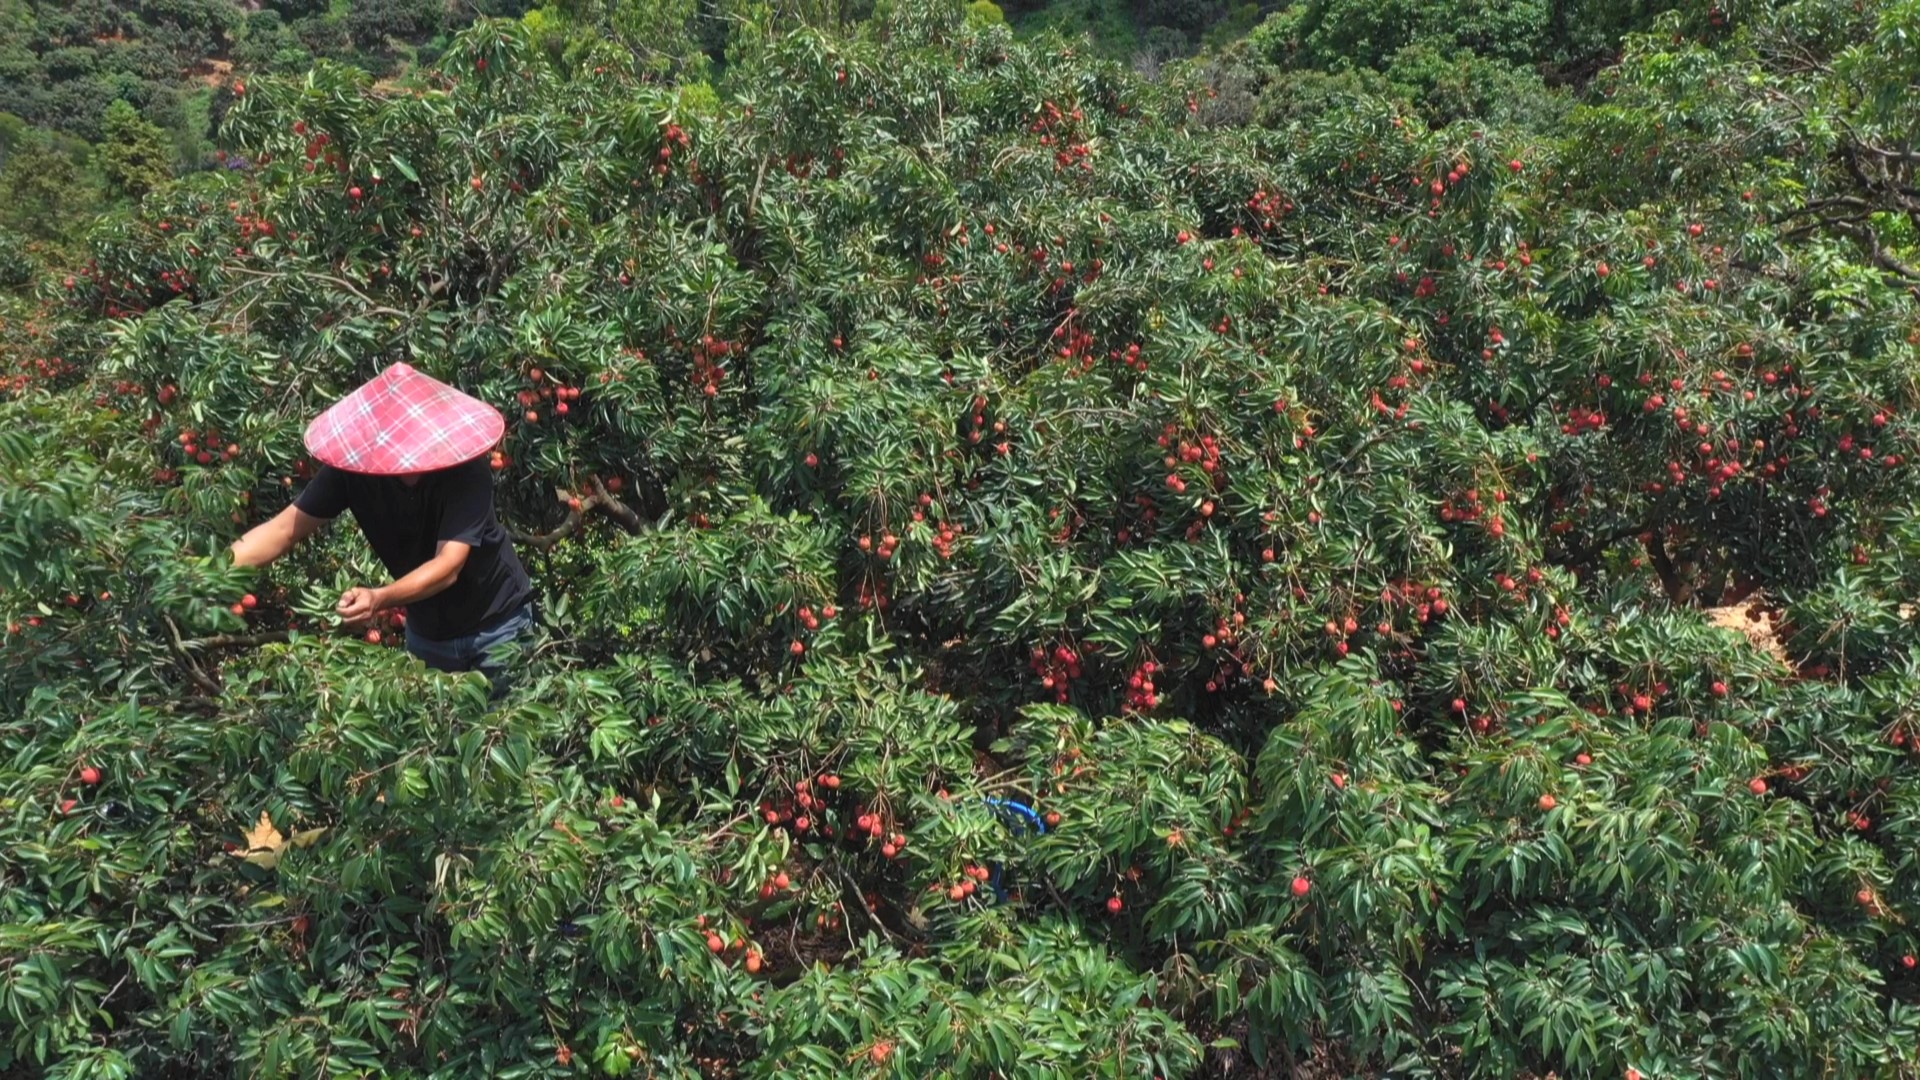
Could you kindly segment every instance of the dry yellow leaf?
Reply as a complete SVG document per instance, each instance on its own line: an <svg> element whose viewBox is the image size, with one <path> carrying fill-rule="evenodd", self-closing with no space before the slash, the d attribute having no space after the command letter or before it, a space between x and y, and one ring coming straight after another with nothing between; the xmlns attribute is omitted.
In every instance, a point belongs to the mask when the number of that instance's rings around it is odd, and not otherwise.
<svg viewBox="0 0 1920 1080"><path fill-rule="evenodd" d="M1703 613L1712 625L1741 633L1757 648L1783 664L1791 665L1791 661L1773 623L1765 615L1757 595L1740 604L1705 609Z"/></svg>
<svg viewBox="0 0 1920 1080"><path fill-rule="evenodd" d="M268 812L263 809L255 827L243 833L244 853L238 853L241 858L264 869L273 869L286 845L286 839L273 824Z"/></svg>
<svg viewBox="0 0 1920 1080"><path fill-rule="evenodd" d="M273 870L288 846L305 848L316 842L324 831L324 827L297 832L289 841L272 823L269 812L263 810L255 826L243 833L244 850L234 855L265 870Z"/></svg>

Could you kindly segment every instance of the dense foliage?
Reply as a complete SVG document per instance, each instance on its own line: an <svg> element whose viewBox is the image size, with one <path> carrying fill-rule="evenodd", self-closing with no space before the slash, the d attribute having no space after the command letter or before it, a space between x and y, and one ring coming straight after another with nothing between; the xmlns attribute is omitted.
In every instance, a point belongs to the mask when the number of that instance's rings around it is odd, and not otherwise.
<svg viewBox="0 0 1920 1080"><path fill-rule="evenodd" d="M0 486L0 1067L33 1076L280 1075L1252 1075L1298 1065L1363 1076L1913 1077L1920 1072L1920 638L1914 157L1914 0L1808 2L1667 14L1547 126L1439 118L1362 80L1304 83L1256 54L1173 67L1157 83L946 4L888 6L853 34L736 26L719 83L672 84L524 21L483 21L451 41L433 77L397 88L343 64L248 81L222 131L247 166L164 184L5 314ZM539 646L509 699L491 709L479 678L428 674L396 647L327 629L334 598L378 569L354 530L339 526L257 580L224 564L225 542L284 503L309 472L299 433L325 403L402 358L506 410L498 490L545 601Z"/></svg>

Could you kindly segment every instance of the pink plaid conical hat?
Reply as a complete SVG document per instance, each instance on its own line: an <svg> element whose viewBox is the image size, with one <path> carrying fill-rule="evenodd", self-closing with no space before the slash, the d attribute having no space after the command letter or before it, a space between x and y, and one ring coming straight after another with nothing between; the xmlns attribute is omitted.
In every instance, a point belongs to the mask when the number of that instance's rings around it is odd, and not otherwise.
<svg viewBox="0 0 1920 1080"><path fill-rule="evenodd" d="M395 363L322 413L306 428L305 443L313 457L325 464L355 472L384 475L429 471L461 464L489 451L504 433L505 419L497 409L403 363Z"/></svg>

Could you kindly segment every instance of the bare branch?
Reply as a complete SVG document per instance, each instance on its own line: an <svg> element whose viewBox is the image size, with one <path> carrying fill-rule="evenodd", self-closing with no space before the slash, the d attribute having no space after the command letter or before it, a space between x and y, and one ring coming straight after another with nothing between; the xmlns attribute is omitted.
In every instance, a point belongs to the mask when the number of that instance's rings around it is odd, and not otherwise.
<svg viewBox="0 0 1920 1080"><path fill-rule="evenodd" d="M189 677L203 690L210 695L219 695L220 687L199 665L183 641L177 625L170 616L162 616L170 632L173 645L185 662Z"/></svg>
<svg viewBox="0 0 1920 1080"><path fill-rule="evenodd" d="M584 504L581 509L572 508L566 493L562 490L560 502L569 503L568 517L558 526L549 532L537 534L514 534L515 543L523 543L539 550L547 550L577 530L582 523Z"/></svg>
<svg viewBox="0 0 1920 1080"><path fill-rule="evenodd" d="M367 305L364 315L384 315L408 320L417 317L421 312L407 312L381 305L345 279L312 271L301 271L297 274L283 271L260 271L241 266L228 267L232 271L265 280L269 280L299 276L309 277L332 284L346 291Z"/></svg>
<svg viewBox="0 0 1920 1080"><path fill-rule="evenodd" d="M1839 223L1835 223L1833 227L1839 232L1855 239L1867 247L1870 261L1884 272L1901 280L1903 284L1913 287L1920 287L1920 269L1910 265L1892 255L1882 247L1877 231L1870 227Z"/></svg>
<svg viewBox="0 0 1920 1080"><path fill-rule="evenodd" d="M603 509L630 532L641 532L645 525L639 515L616 496L607 490L598 477L590 477L588 481L592 496L586 502L587 506Z"/></svg>
<svg viewBox="0 0 1920 1080"><path fill-rule="evenodd" d="M556 500L568 508L567 518L550 532L534 534L514 534L515 543L524 543L539 550L547 550L578 530L584 524L586 512L596 509L603 510L629 532L636 533L647 530L648 526L638 513L605 488L597 477L590 477L587 482L589 490L582 495L559 488L555 488Z"/></svg>

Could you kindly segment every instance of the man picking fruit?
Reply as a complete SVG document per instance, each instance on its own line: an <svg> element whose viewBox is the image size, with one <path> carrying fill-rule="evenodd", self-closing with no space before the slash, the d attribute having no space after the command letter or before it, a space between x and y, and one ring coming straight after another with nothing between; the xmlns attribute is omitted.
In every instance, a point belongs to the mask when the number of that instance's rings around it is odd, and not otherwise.
<svg viewBox="0 0 1920 1080"><path fill-rule="evenodd" d="M504 432L504 417L492 407L403 363L396 363L315 418L305 433L305 446L322 467L290 507L240 537L231 547L236 565L256 568L270 563L348 510L394 580L382 586L350 588L340 598L336 609L344 625L362 626L380 612L404 608L407 651L439 671L483 671L499 697L512 642L532 625L531 583L495 513L492 473L486 456Z"/></svg>

